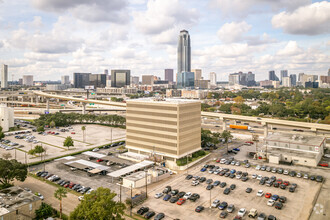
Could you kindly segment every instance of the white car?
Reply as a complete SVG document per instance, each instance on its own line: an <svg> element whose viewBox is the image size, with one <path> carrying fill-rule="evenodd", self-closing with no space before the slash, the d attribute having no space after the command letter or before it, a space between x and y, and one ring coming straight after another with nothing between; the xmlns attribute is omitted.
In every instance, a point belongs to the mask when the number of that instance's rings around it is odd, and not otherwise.
<svg viewBox="0 0 330 220"><path fill-rule="evenodd" d="M259 165L257 165L256 168L256 170L260 170L261 166Z"/></svg>
<svg viewBox="0 0 330 220"><path fill-rule="evenodd" d="M289 171L288 170L284 170L283 174L286 175L290 174L289 173Z"/></svg>
<svg viewBox="0 0 330 220"><path fill-rule="evenodd" d="M270 199L269 201L268 199L267 205L269 206L273 206L275 202L275 200Z"/></svg>
<svg viewBox="0 0 330 220"><path fill-rule="evenodd" d="M217 199L212 202L211 207L216 208L219 206L220 202L221 201Z"/></svg>
<svg viewBox="0 0 330 220"><path fill-rule="evenodd" d="M256 195L260 197L264 195L263 190L259 190Z"/></svg>
<svg viewBox="0 0 330 220"><path fill-rule="evenodd" d="M96 152L97 152L101 149L98 148L95 148L91 151Z"/></svg>
<svg viewBox="0 0 330 220"><path fill-rule="evenodd" d="M208 171L211 175L214 171L212 169Z"/></svg>
<svg viewBox="0 0 330 220"><path fill-rule="evenodd" d="M257 174L253 174L252 177L252 179L256 179L258 175Z"/></svg>
<svg viewBox="0 0 330 220"><path fill-rule="evenodd" d="M157 199L162 197L164 194L162 193L156 193L155 195L155 199L156 197Z"/></svg>
<svg viewBox="0 0 330 220"><path fill-rule="evenodd" d="M199 181L197 180L194 181L193 180L191 185L193 186L197 186L199 183Z"/></svg>
<svg viewBox="0 0 330 220"><path fill-rule="evenodd" d="M82 201L84 198L84 196L79 196L78 199L80 201Z"/></svg>
<svg viewBox="0 0 330 220"><path fill-rule="evenodd" d="M187 200L188 199L191 197L192 193L191 192L187 192L184 196L183 198Z"/></svg>
<svg viewBox="0 0 330 220"><path fill-rule="evenodd" d="M241 208L238 212L238 216L243 217L244 217L244 216L246 213L246 209L245 208Z"/></svg>
<svg viewBox="0 0 330 220"><path fill-rule="evenodd" d="M213 174L217 175L221 172L219 170L215 170Z"/></svg>
<svg viewBox="0 0 330 220"><path fill-rule="evenodd" d="M262 175L258 175L256 179L259 180L263 179L262 178Z"/></svg>
<svg viewBox="0 0 330 220"><path fill-rule="evenodd" d="M40 193L36 192L35 195L37 196L42 200L44 200L43 194L42 196Z"/></svg>
<svg viewBox="0 0 330 220"><path fill-rule="evenodd" d="M224 164L226 161L227 160L223 158L220 160L220 164Z"/></svg>
<svg viewBox="0 0 330 220"><path fill-rule="evenodd" d="M237 179L241 179L242 175L237 175L236 177Z"/></svg>

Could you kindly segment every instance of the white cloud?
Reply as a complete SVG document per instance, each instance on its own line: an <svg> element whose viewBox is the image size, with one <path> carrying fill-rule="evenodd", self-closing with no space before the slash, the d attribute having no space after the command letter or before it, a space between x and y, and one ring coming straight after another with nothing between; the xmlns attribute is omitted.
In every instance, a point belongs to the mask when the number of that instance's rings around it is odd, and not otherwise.
<svg viewBox="0 0 330 220"><path fill-rule="evenodd" d="M242 18L255 13L264 13L270 11L278 11L281 9L286 9L291 11L299 7L310 3L312 0L210 0L210 6L219 8L221 11L223 16L230 17L235 17Z"/></svg>
<svg viewBox="0 0 330 220"><path fill-rule="evenodd" d="M303 49L299 47L296 41L289 41L285 47L285 48L282 49L277 52L277 55L284 56L292 56L297 55L303 52Z"/></svg>
<svg viewBox="0 0 330 220"><path fill-rule="evenodd" d="M238 42L243 40L243 35L249 31L252 27L252 26L248 24L244 21L243 21L239 23L233 22L229 23L225 23L218 31L217 34L220 39L223 43L229 43Z"/></svg>
<svg viewBox="0 0 330 220"><path fill-rule="evenodd" d="M135 11L133 14L134 19L134 23L138 30L143 33L153 35L159 34L176 26L183 28L184 27L196 23L199 17L198 13L196 9L189 9L177 0L149 0L147 4L147 11Z"/></svg>
<svg viewBox="0 0 330 220"><path fill-rule="evenodd" d="M49 11L58 13L62 13L67 11L72 14L76 18L84 21L91 22L106 22L121 23L125 23L129 20L128 14L128 10L126 12L127 0L73 0L32 0L33 6L41 10L45 11Z"/></svg>
<svg viewBox="0 0 330 220"><path fill-rule="evenodd" d="M1 49L4 45L3 41L1 39L0 41L0 47Z"/></svg>
<svg viewBox="0 0 330 220"><path fill-rule="evenodd" d="M320 34L330 33L330 2L322 1L324 2L317 2L307 6L301 7L296 10L292 12L282 12L276 15L272 19L272 23L273 27L278 28L283 28L284 32L291 34L315 35Z"/></svg>

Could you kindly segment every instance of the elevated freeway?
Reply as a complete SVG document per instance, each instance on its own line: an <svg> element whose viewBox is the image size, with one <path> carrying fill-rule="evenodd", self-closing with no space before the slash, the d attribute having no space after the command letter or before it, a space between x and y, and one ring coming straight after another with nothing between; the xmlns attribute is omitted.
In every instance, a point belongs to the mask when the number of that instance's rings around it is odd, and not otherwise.
<svg viewBox="0 0 330 220"><path fill-rule="evenodd" d="M313 123L283 120L279 119L263 118L248 116L235 115L211 112L203 112L202 110L201 115L207 117L218 118L223 121L223 129L227 129L226 120L238 120L250 122L254 122L261 123L264 127L264 135L267 136L268 132L268 125L278 125L292 127L308 129L317 133L317 131L330 131L330 125ZM87 99L77 98L59 95L54 95L39 91L34 91L34 95L41 96L48 98L54 98L64 100L70 100L83 103L92 103L104 105L121 107L126 108L126 103L122 103L116 102L106 101Z"/></svg>

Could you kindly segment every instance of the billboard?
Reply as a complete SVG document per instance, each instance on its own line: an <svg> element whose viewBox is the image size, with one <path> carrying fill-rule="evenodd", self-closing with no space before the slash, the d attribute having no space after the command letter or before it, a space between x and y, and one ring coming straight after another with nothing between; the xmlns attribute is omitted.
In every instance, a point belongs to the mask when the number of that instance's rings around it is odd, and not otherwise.
<svg viewBox="0 0 330 220"><path fill-rule="evenodd" d="M85 86L85 90L94 90L94 85L88 85L90 86Z"/></svg>

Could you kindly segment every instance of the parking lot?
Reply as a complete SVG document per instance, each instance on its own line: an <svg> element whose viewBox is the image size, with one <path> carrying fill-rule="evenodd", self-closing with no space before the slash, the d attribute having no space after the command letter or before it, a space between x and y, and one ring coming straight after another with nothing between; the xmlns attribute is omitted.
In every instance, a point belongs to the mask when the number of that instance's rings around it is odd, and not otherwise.
<svg viewBox="0 0 330 220"><path fill-rule="evenodd" d="M30 133L30 135L34 136L33 140L37 140L37 143L32 142L28 142L23 139L18 139L14 137L18 135L5 136L5 139L18 144L25 146L19 148L11 150L6 150L0 147L0 154L10 152L14 159L16 154L16 160L23 162L23 163L28 162L28 163L33 162L40 160L40 157L31 156L26 153L35 146L41 144L46 150L46 158L52 158L82 150L106 144L112 141L124 140L126 132L125 129L113 128L105 126L90 124L85 125L79 124L81 125L72 125L70 130L65 132L60 132L61 128L57 129L48 129L45 131L45 135L34 132ZM69 150L65 147L63 147L63 142L67 136L71 136L74 141L74 147L71 147ZM81 129L82 126L86 126L85 137L85 142L83 142L83 133ZM58 133L57 135L53 134L49 134L48 132Z"/></svg>
<svg viewBox="0 0 330 220"><path fill-rule="evenodd" d="M248 218L247 215L250 209L254 208L258 210L258 214L263 213L274 216L278 219L307 219L312 206L312 201L322 184L308 179L299 178L281 174L257 170L253 167L247 168L243 166L228 165L211 162L207 164L213 164L223 168L234 169L237 171L248 172L249 181L243 182L240 179L211 174L207 171L203 172L200 171L203 165L190 169L189 174L206 178L215 181L226 182L226 187L222 188L217 186L210 190L205 190L208 184L204 182L196 186L192 186L192 179L186 180L186 174L180 175L173 179L165 183L156 186L149 190L149 199L142 205L148 207L157 213L161 212L165 213L165 219L214 219L218 218L222 210L215 208L210 208L212 202L218 198L221 202L225 201L229 204L233 204L235 208L234 212L228 214L227 219L233 219L240 208L245 208L247 212L244 218ZM165 201L161 198L158 199L154 198L155 194L163 191L166 186L170 186L174 189L185 192L198 193L201 197L195 202L188 200L182 205ZM252 174L255 174L269 177L274 176L280 178L284 181L297 184L297 187L294 193L289 192L288 187L284 190L280 188L270 187L258 184L260 180L252 179ZM275 209L275 207L266 205L269 199L264 196L259 197L255 194L261 189L265 193L270 193L273 195L285 196L287 200L284 204L281 210ZM232 184L236 184L236 188L227 195L223 194L224 189ZM201 204L205 209L200 213L195 213L195 208ZM244 192L249 187L253 189L251 193ZM135 210L142 206L138 206Z"/></svg>

